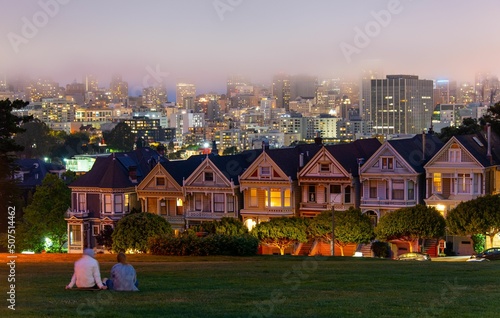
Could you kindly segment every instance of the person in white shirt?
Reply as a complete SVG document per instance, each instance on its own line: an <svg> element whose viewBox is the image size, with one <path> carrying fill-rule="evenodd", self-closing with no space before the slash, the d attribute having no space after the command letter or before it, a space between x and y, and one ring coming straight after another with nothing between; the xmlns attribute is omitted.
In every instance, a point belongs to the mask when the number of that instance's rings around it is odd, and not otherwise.
<svg viewBox="0 0 500 318"><path fill-rule="evenodd" d="M102 283L100 274L99 265L97 261L94 257L94 251L88 248L84 250L83 255L80 259L75 262L74 267L74 273L72 277L71 281L66 287L66 289L70 289L76 284L77 288L87 288L104 289L108 288Z"/></svg>

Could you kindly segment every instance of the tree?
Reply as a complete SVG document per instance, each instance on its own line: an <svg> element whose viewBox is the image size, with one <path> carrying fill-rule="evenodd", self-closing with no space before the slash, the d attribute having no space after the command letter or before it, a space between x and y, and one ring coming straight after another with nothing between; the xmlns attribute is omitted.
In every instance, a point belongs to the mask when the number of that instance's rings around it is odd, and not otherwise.
<svg viewBox="0 0 500 318"><path fill-rule="evenodd" d="M488 195L460 203L448 213L446 221L450 234L463 235L471 235L482 234L488 236L490 240L490 246L493 246L493 242L494 236L500 232L500 195Z"/></svg>
<svg viewBox="0 0 500 318"><path fill-rule="evenodd" d="M262 222L256 225L251 232L251 234L258 238L260 242L266 245L276 247L280 250L280 254L283 255L286 248L298 242L307 242L306 227L306 221L303 219L295 217L287 218L289 217L279 217L277 218L272 218L267 222Z"/></svg>
<svg viewBox="0 0 500 318"><path fill-rule="evenodd" d="M378 239L385 241L399 240L409 243L410 252L413 252L413 245L420 239L438 238L445 235L445 221L443 217L435 208L422 205L398 209L383 216L375 229L375 233Z"/></svg>
<svg viewBox="0 0 500 318"><path fill-rule="evenodd" d="M370 242L374 236L373 228L370 219L366 214L362 214L360 210L352 207L345 211L335 211L335 244L340 248L342 257L344 254L344 248L349 244L358 244ZM308 232L309 236L329 242L332 240L332 211L325 211L313 219L311 221L308 227Z"/></svg>
<svg viewBox="0 0 500 318"><path fill-rule="evenodd" d="M464 118L462 123L459 127L451 126L442 128L438 136L443 142L447 142L452 137L458 135L463 135L474 134L481 131L482 129L476 119L470 118Z"/></svg>
<svg viewBox="0 0 500 318"><path fill-rule="evenodd" d="M129 151L133 150L134 145L135 141L135 135L127 124L123 122L119 122L110 132L103 132L103 137L105 141L109 148L114 149L120 151Z"/></svg>
<svg viewBox="0 0 500 318"><path fill-rule="evenodd" d="M352 207L345 211L335 211L335 244L340 247L342 256L344 256L344 247L350 244L358 244L370 242L374 237L374 232L370 218L366 214L362 214L360 209L356 209Z"/></svg>
<svg viewBox="0 0 500 318"><path fill-rule="evenodd" d="M147 252L148 248L148 239L157 236L166 234L170 236L173 232L170 223L160 216L152 213L145 212L127 215L118 222L112 235L113 245L113 250L117 252L124 252L128 250L132 250L142 252Z"/></svg>
<svg viewBox="0 0 500 318"><path fill-rule="evenodd" d="M61 137L61 144L52 151L52 158L69 158L73 156L78 154L82 154L88 152L88 146L90 139L88 133L84 132L75 132L77 133L72 133Z"/></svg>
<svg viewBox="0 0 500 318"><path fill-rule="evenodd" d="M40 249L47 248L46 241L50 241L53 245L48 249L61 252L63 246L67 240L67 224L65 220L65 214L71 203L71 191L66 185L63 180L59 179L57 175L47 174L43 180L41 185L37 187L31 204L26 207L22 223L23 242L26 248L40 251Z"/></svg>
<svg viewBox="0 0 500 318"><path fill-rule="evenodd" d="M22 200L17 186L12 177L12 173L15 169L15 161L16 159L15 152L20 151L24 148L15 142L13 136L25 132L21 125L32 120L32 116L17 116L11 112L25 107L29 104L20 100L11 101L9 99L5 100L0 100L0 216L2 221L0 221L0 232L7 233L8 223L16 225L8 219L8 212L14 208L15 217L19 218L21 210L20 208Z"/></svg>
<svg viewBox="0 0 500 318"><path fill-rule="evenodd" d="M488 108L488 112L483 118L484 121L491 124L492 128L493 131L500 135L500 102L498 102Z"/></svg>
<svg viewBox="0 0 500 318"><path fill-rule="evenodd" d="M21 134L17 134L14 138L15 142L23 147L23 150L19 151L19 156L23 158L41 158L50 156L53 148L55 147L57 138L52 134L50 128L44 123L38 120L33 120L35 121L25 123L21 126L25 131Z"/></svg>
<svg viewBox="0 0 500 318"><path fill-rule="evenodd" d="M237 153L238 152L238 148L235 146L230 146L232 147L225 148L223 151L222 155L233 155Z"/></svg>
<svg viewBox="0 0 500 318"><path fill-rule="evenodd" d="M96 240L97 244L104 246L108 251L112 251L113 242L112 235L114 231L112 227L108 225L105 225L103 230L96 236Z"/></svg>
<svg viewBox="0 0 500 318"><path fill-rule="evenodd" d="M211 234L222 234L231 236L235 236L242 235L248 233L248 230L241 221L235 218L223 217L220 221L216 220L211 222L207 222L202 224L201 225L202 230Z"/></svg>

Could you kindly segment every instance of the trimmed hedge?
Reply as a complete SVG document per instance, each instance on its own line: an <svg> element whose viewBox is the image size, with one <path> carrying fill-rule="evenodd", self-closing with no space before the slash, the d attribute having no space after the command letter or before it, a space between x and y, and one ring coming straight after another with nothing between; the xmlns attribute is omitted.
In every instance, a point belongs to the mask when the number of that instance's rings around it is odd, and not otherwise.
<svg viewBox="0 0 500 318"><path fill-rule="evenodd" d="M222 234L213 234L203 237L198 237L194 235L184 235L177 237L167 235L154 237L149 240L149 250L151 254L156 255L189 256L227 255L228 256L248 256L257 254L259 241L254 237L247 234L235 236L231 236Z"/></svg>

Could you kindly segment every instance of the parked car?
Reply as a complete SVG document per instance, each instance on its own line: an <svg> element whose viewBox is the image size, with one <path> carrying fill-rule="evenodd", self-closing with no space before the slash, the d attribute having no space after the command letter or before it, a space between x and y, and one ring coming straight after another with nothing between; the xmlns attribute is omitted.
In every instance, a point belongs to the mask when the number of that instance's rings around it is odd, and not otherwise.
<svg viewBox="0 0 500 318"><path fill-rule="evenodd" d="M430 255L418 252L408 252L410 253L406 253L399 255L396 259L396 260L407 261L431 261Z"/></svg>
<svg viewBox="0 0 500 318"><path fill-rule="evenodd" d="M480 260L478 259L496 260L500 260L500 247L495 247L484 250L482 253L480 253L470 256L472 257L469 259L475 259Z"/></svg>

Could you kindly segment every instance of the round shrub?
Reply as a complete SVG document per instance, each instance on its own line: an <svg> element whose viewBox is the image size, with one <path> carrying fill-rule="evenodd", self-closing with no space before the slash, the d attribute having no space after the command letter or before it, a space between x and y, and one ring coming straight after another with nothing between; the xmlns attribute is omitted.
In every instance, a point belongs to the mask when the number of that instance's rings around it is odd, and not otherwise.
<svg viewBox="0 0 500 318"><path fill-rule="evenodd" d="M139 252L147 252L148 248L148 239L160 235L172 235L173 231L169 222L162 217L155 214L145 212L143 213L139 213L127 215L118 222L112 235L113 245L113 250L117 252L124 252L128 250L131 250Z"/></svg>

